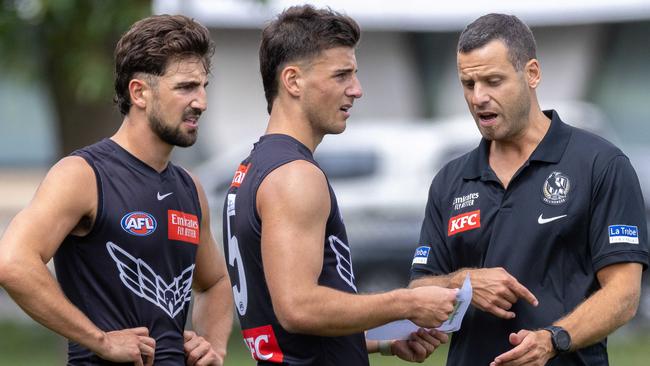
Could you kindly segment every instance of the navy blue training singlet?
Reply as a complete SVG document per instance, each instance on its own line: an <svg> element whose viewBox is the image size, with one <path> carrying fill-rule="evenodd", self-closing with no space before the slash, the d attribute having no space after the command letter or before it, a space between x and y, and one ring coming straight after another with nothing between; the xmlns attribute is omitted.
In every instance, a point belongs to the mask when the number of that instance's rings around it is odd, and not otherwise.
<svg viewBox="0 0 650 366"><path fill-rule="evenodd" d="M260 184L267 175L275 169L287 163L297 160L304 160L318 166L309 149L297 140L287 135L273 134L260 137L249 157L242 162L234 177L225 201L223 219L224 247L237 311L242 328L243 338L253 357L261 365L273 364L313 366L344 365L348 366L369 365L364 335L360 333L347 336L329 337L289 333L280 325L274 313L268 288L265 279L261 253L261 231L263 226L256 209L256 195ZM328 182L331 205L331 211L327 221L325 235L323 239L324 252L323 267L318 281L320 285L355 294L356 289L346 232L334 193Z"/></svg>
<svg viewBox="0 0 650 366"><path fill-rule="evenodd" d="M183 331L189 309L193 271L199 242L201 215L199 199L193 179L183 169L170 163L164 171L159 173L129 153L112 140L105 139L95 144L76 151L72 155L83 157L94 170L97 182L98 204L95 222L89 234L83 237L68 235L54 256L57 278L66 296L100 329L107 331L138 327L148 327L150 336L156 340L155 365L184 365ZM87 349L74 342L68 342L68 365L111 365Z"/></svg>

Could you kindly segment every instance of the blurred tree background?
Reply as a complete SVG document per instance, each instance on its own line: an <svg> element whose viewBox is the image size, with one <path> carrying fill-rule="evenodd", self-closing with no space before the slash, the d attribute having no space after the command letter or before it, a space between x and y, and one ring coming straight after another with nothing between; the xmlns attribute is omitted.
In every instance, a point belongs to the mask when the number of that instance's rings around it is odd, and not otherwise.
<svg viewBox="0 0 650 366"><path fill-rule="evenodd" d="M113 91L113 53L116 42L132 23L151 14L151 0L0 0L0 67L27 83L38 80L44 83L51 96L55 113L56 131L59 144L58 155L65 155L77 148L94 142L113 133L121 121L121 116L112 103Z"/></svg>

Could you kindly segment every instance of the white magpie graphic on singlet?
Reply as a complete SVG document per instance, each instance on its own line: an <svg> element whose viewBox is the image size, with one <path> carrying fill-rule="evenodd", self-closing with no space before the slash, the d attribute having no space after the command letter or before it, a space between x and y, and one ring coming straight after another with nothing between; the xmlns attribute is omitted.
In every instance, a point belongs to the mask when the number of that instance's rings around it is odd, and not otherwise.
<svg viewBox="0 0 650 366"><path fill-rule="evenodd" d="M191 290L194 264L183 270L181 274L174 278L170 284L167 284L160 276L156 274L150 266L140 258L136 258L115 244L109 241L106 245L108 252L115 262L119 271L119 276L123 284L138 296L147 300L160 308L173 319L184 307L185 303L190 301L191 297Z"/></svg>
<svg viewBox="0 0 650 366"><path fill-rule="evenodd" d="M339 275L356 293L357 289L353 279L355 279L352 265L349 246L342 242L338 237L332 235L328 237L329 245L336 255L337 264L336 268Z"/></svg>

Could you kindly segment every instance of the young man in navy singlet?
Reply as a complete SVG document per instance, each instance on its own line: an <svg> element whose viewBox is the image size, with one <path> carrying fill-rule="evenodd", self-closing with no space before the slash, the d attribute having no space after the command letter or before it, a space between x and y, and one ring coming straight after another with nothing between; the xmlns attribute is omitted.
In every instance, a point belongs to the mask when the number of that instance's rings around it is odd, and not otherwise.
<svg viewBox="0 0 650 366"><path fill-rule="evenodd" d="M124 118L119 130L110 138L76 151L52 167L29 205L14 218L0 242L0 283L23 309L38 322L69 339L68 365L95 365L127 362L137 365L222 365L232 321L230 285L223 260L211 235L208 204L200 184L183 169L169 162L173 146L191 147L197 137L199 117L206 108L206 87L213 46L206 28L187 17L163 15L147 18L135 23L119 41L115 50L116 73L116 101ZM184 331L192 290L194 289L193 331ZM54 256L58 285L45 265Z"/></svg>
<svg viewBox="0 0 650 366"><path fill-rule="evenodd" d="M266 133L255 145L251 155L241 163L228 192L224 209L224 243L237 311L242 327L244 341L259 364L312 365L368 365L367 353L379 351L378 341L365 341L364 330L398 319L410 319L422 327L438 327L453 309L456 291L433 286L412 290L402 289L380 294L357 294L348 241L334 193L312 154L325 135L343 133L354 101L363 94L356 74L355 48L360 32L356 21L330 10L299 6L287 9L263 30L260 52L260 65L270 116ZM439 332L420 329L408 341L384 342L381 351L411 361L423 361L447 336Z"/></svg>

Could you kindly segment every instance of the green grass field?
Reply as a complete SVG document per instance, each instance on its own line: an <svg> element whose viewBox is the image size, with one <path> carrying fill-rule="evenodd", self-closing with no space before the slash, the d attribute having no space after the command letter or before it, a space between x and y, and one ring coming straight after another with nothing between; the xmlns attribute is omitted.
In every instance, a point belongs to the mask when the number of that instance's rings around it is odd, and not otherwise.
<svg viewBox="0 0 650 366"><path fill-rule="evenodd" d="M0 326L0 366L42 366L63 365L65 361L65 341L39 325L33 324L2 322ZM610 365L615 366L650 366L650 330L622 335L615 335L610 338ZM234 330L229 345L229 352L226 365L255 365L243 343L238 330ZM391 357L372 355L369 363L374 366L405 365L410 364ZM430 365L444 365L446 358L446 346L436 351L424 364Z"/></svg>

